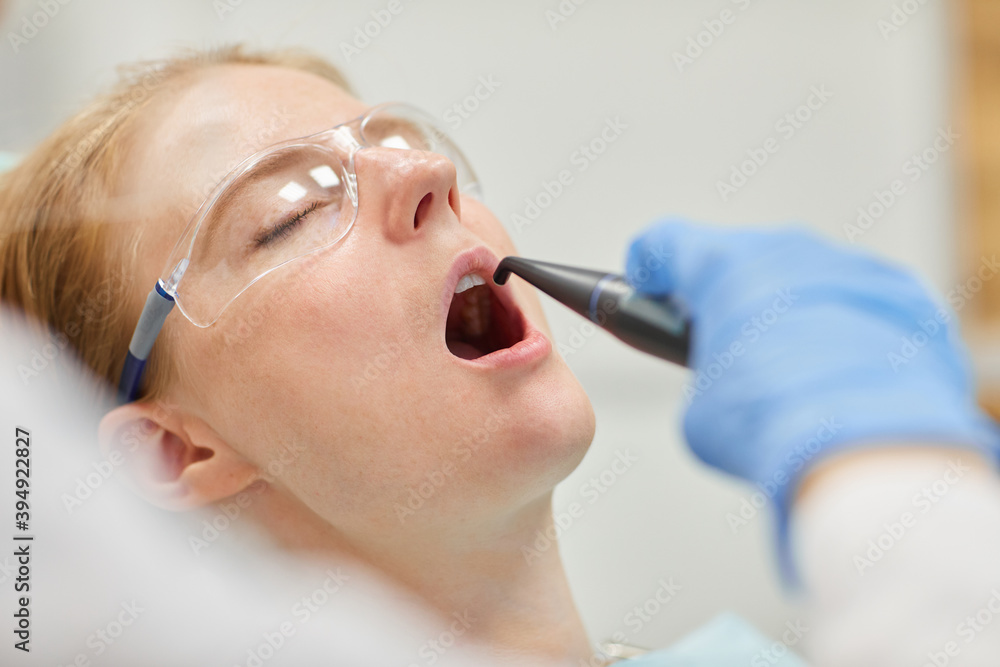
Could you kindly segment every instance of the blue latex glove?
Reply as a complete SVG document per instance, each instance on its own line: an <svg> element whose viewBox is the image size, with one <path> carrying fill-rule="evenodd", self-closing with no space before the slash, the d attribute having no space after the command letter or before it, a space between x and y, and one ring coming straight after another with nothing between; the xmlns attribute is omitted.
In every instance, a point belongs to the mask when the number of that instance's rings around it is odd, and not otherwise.
<svg viewBox="0 0 1000 667"><path fill-rule="evenodd" d="M788 509L802 475L821 458L840 449L876 446L890 442L971 447L1000 462L1000 438L995 424L977 407L971 375L953 314L931 298L919 281L904 271L858 251L836 246L801 228L787 227L763 230L717 228L670 219L653 225L631 239L625 276L640 292L672 295L689 309L693 324L689 365L695 374L684 391L690 402L684 418L684 434L694 454L710 465L757 484L775 505L780 568L788 584L797 583L788 545Z"/></svg>

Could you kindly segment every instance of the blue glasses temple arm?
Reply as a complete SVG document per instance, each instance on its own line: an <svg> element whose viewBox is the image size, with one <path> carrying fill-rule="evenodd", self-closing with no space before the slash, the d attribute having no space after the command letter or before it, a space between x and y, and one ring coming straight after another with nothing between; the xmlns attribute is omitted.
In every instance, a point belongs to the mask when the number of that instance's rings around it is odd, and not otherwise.
<svg viewBox="0 0 1000 667"><path fill-rule="evenodd" d="M164 290L159 280L155 287L148 295L142 312L131 340L119 383L118 394L119 404L132 402L137 395L147 358L167 316L176 304L174 298Z"/></svg>

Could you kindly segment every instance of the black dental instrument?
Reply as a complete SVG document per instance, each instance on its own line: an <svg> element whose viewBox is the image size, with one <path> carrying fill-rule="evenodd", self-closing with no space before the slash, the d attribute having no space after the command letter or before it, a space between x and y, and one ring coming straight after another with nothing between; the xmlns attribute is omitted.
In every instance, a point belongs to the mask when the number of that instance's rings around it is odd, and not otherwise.
<svg viewBox="0 0 1000 667"><path fill-rule="evenodd" d="M500 285L506 283L511 272L515 274L633 347L666 360L683 366L687 364L689 350L690 322L678 305L668 297L654 297L641 294L627 282L623 276L606 272L561 265L512 256L501 259L493 276L494 282Z"/></svg>

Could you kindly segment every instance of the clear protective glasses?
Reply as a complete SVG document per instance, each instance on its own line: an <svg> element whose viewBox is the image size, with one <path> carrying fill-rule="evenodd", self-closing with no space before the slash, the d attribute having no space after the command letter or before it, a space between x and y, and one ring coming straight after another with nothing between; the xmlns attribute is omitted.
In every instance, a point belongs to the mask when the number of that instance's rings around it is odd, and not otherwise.
<svg viewBox="0 0 1000 667"><path fill-rule="evenodd" d="M134 401L147 357L166 317L175 304L194 325L205 328L215 323L224 310L255 282L272 271L299 258L338 243L352 227L358 214L358 188L354 162L357 152L367 147L384 147L431 152L446 157L455 165L459 190L481 200L481 192L476 176L463 154L431 115L407 104L389 103L376 106L357 118L315 134L274 144L245 159L213 190L191 220L170 255L161 277L150 293L132 339L119 386L119 401Z"/></svg>

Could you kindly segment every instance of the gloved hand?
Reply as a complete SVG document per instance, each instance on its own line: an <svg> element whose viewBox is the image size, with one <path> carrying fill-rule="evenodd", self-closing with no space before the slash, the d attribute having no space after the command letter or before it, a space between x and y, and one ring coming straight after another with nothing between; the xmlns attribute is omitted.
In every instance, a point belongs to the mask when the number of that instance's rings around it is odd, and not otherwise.
<svg viewBox="0 0 1000 667"><path fill-rule="evenodd" d="M771 499L776 510L779 562L787 583L796 583L787 536L789 505L805 472L822 458L837 450L895 443L967 446L986 454L990 461L1000 461L998 427L976 406L973 383L953 314L933 300L915 277L876 258L828 243L803 229L790 227L762 230L717 228L669 219L652 225L630 240L625 277L638 291L657 295L670 294L688 309L693 322L689 365L695 373L685 391L689 404L684 419L684 435L694 453L705 463L754 483Z"/></svg>

